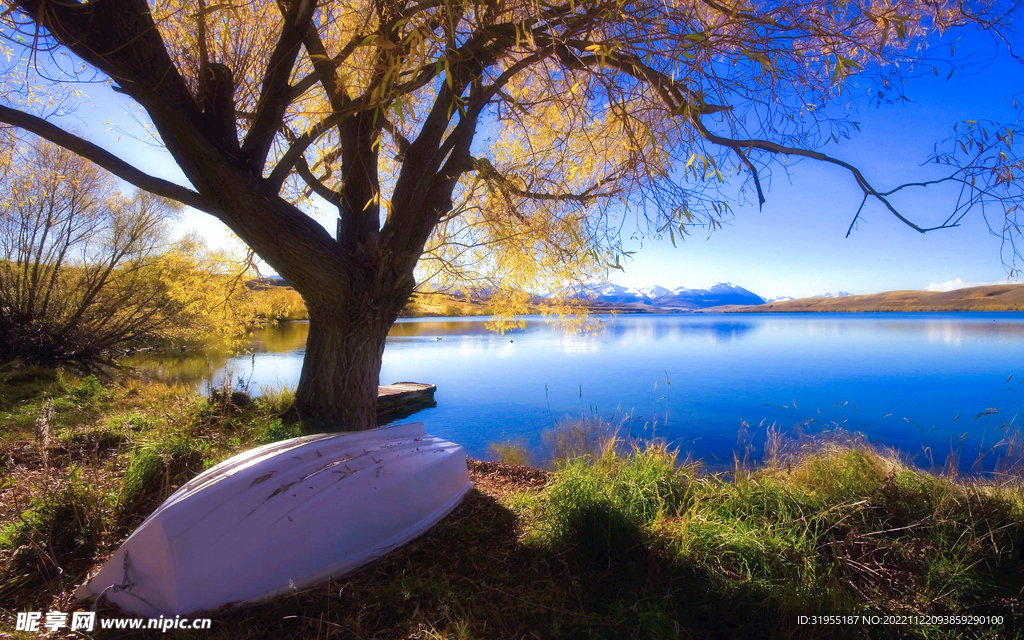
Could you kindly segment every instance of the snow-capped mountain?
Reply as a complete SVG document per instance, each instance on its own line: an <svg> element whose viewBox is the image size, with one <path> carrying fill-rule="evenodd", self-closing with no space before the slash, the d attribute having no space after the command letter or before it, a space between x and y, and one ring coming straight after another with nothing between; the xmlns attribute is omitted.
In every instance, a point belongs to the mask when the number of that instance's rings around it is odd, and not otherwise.
<svg viewBox="0 0 1024 640"><path fill-rule="evenodd" d="M580 297L584 297L594 301L612 304L626 304L637 301L643 297L642 293L637 289L614 284L605 282L585 286L582 292L576 292Z"/></svg>
<svg viewBox="0 0 1024 640"><path fill-rule="evenodd" d="M757 295L741 287L728 283L719 283L707 289L692 289L681 287L674 290L657 298L652 302L656 306L664 307L668 306L683 308L703 308L726 305L758 305L764 303L764 299Z"/></svg>
<svg viewBox="0 0 1024 640"><path fill-rule="evenodd" d="M759 305L765 302L763 298L741 287L728 283L719 283L707 289L690 289L682 286L672 290L656 285L638 289L610 283L600 283L586 286L583 291L575 294L588 298L591 302L601 305L624 305L653 308L697 309L725 305Z"/></svg>
<svg viewBox="0 0 1024 640"><path fill-rule="evenodd" d="M821 298L837 298L846 297L854 295L854 294L844 291L840 291L836 293L825 293L816 295L810 297Z"/></svg>
<svg viewBox="0 0 1024 640"><path fill-rule="evenodd" d="M655 286L643 287L638 290L645 298L655 299L670 293L672 291L659 285L653 285Z"/></svg>
<svg viewBox="0 0 1024 640"><path fill-rule="evenodd" d="M766 304L769 303L789 301L794 300L794 298L790 296L779 296L779 297L767 299L765 302Z"/></svg>

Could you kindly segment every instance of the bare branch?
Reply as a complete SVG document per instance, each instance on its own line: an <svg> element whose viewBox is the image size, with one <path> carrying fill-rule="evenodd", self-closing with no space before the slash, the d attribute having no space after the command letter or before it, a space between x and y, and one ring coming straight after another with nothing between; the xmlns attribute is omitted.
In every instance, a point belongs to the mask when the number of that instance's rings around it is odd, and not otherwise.
<svg viewBox="0 0 1024 640"><path fill-rule="evenodd" d="M314 193L333 205L338 206L342 198L341 194L332 190L322 183L312 172L304 157L300 157L295 165L298 174Z"/></svg>
<svg viewBox="0 0 1024 640"><path fill-rule="evenodd" d="M353 115L356 110L354 106L349 109L334 112L315 124L297 138L283 155L267 179L268 186L275 194L280 190L291 171L307 149L329 130Z"/></svg>
<svg viewBox="0 0 1024 640"><path fill-rule="evenodd" d="M729 108L690 102L693 97L699 98L688 88L637 59L609 53L604 55L575 56L573 60L563 59L563 63L572 66L607 66L649 83L657 89L668 109L674 114L684 117L705 140L736 152L752 172L760 199L763 204L763 195L757 173L745 154L745 150L756 149L778 155L806 157L843 167L851 173L864 194L880 202L889 212L906 225L921 233L947 228L949 224L926 228L919 226L901 214L887 198L886 194L875 189L867 180L860 169L855 166L821 152L789 146L767 140L753 139L733 139L712 133L702 122L701 116ZM863 202L851 224L851 230L863 207Z"/></svg>
<svg viewBox="0 0 1024 640"><path fill-rule="evenodd" d="M143 172L93 143L65 131L41 118L4 106L0 105L0 120L35 134L86 158L122 179L141 189L176 201L202 211L217 215L203 196L190 189L150 175Z"/></svg>
<svg viewBox="0 0 1024 640"><path fill-rule="evenodd" d="M870 196L885 206L888 211L906 225L918 232L923 233L949 227L946 224L927 228L919 226L901 214L887 198L885 194L877 190L868 182L859 168L849 163L820 152L782 145L774 142L754 139L744 140L735 140L714 134L707 129L700 120L698 116L693 116L689 120L702 136L710 142L732 149L757 149L779 155L790 155L810 158L842 167L851 173L865 196ZM854 223L858 219L863 203L855 216Z"/></svg>

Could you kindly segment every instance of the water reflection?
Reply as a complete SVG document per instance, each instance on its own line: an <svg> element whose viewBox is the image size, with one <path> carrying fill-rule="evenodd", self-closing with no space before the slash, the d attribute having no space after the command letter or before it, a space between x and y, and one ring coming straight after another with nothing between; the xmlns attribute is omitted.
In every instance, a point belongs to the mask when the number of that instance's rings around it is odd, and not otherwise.
<svg viewBox="0 0 1024 640"><path fill-rule="evenodd" d="M202 387L215 377L217 373L229 359L229 352L211 347L203 352L190 351L182 353L141 353L119 361L120 366L139 371L144 375L152 376L169 383L196 388Z"/></svg>
<svg viewBox="0 0 1024 640"><path fill-rule="evenodd" d="M551 346L564 356L575 357L595 354L608 347L641 347L657 343L702 342L712 344L734 344L757 331L764 324L733 316L709 319L705 316L637 316L601 317L593 330L584 332L569 331L542 317L527 317L525 327L498 334L486 327L487 318L427 319L401 319L390 331L384 360L386 364L436 362L439 366L485 353L500 360L513 359L516 354L516 338L536 346ZM253 382L253 388L260 384L278 386L296 384L309 328L308 322L300 321L271 326L253 332L241 350L243 354L232 356L224 346L210 345L202 352L139 354L121 363L171 382L195 387L201 390L222 384L226 376Z"/></svg>
<svg viewBox="0 0 1024 640"><path fill-rule="evenodd" d="M573 357L581 356L597 352L603 337L595 333L566 333L560 337L559 342L561 350L566 356Z"/></svg>
<svg viewBox="0 0 1024 640"><path fill-rule="evenodd" d="M484 325L489 318L479 318L439 319L401 319L394 324L389 334L390 338L440 336L449 335L493 335L495 334ZM521 333L524 329L515 329L507 333Z"/></svg>
<svg viewBox="0 0 1024 640"><path fill-rule="evenodd" d="M121 360L120 365L158 378L167 382L192 387L203 392L211 386L220 386L225 376L231 376L234 385L234 377L244 371L254 371L256 357L265 365L274 360L268 354L284 354L284 361L301 361L308 334L308 322L298 321L268 327L252 332L242 346L233 352L224 344L212 342L199 351L194 350L161 352L142 352ZM297 382L297 378L285 382L293 387Z"/></svg>
<svg viewBox="0 0 1024 640"><path fill-rule="evenodd" d="M1024 314L727 314L601 317L601 329L588 333L570 333L539 317L526 318L526 327L499 335L486 329L485 318L407 319L396 324L389 337L380 374L383 383L406 380L437 384L437 407L416 414L433 432L464 445L472 456L487 457L491 442L519 438L532 447L544 448L540 433L555 423L588 416L613 421L630 414L632 423L673 440L697 458L732 460L743 423L754 426L741 438L743 446L763 437L767 427L819 429L838 424L864 433L870 439L915 455L926 448L935 452L966 435L965 446L979 446L997 425L970 422L966 418L998 404L1007 393L1007 376L1024 374ZM223 352L138 356L132 362L164 377L200 388L241 377L254 389L297 384L308 324L292 323L254 333L246 355L228 358ZM1006 416L1018 415L1015 407L1001 409Z"/></svg>
<svg viewBox="0 0 1024 640"><path fill-rule="evenodd" d="M653 341L704 338L716 343L723 342L733 342L758 329L762 323L747 320L742 316L726 316L711 320L704 316L674 316L629 315L625 316L598 316L596 325L592 330L576 332L559 326L558 322L538 316L528 316L524 318L526 327L508 331L503 334L513 340L516 336L528 333L545 332L574 339L567 340L567 344L589 344L595 337L599 342L644 343ZM478 335L490 337L496 335L484 325L489 318L462 318L458 319L403 319L394 325L388 337L393 341L409 338L425 339L449 336L467 336Z"/></svg>
<svg viewBox="0 0 1024 640"><path fill-rule="evenodd" d="M706 320L704 316L692 316L683 321L678 317L653 317L649 318L633 316L629 318L617 318L606 325L605 332L613 339L623 344L656 342L661 341L704 340L715 344L736 342L759 328L760 323L741 320L742 316L735 316L714 320Z"/></svg>
<svg viewBox="0 0 1024 640"><path fill-rule="evenodd" d="M1024 314L1006 313L980 313L964 312L934 313L927 312L914 314L892 313L839 314L792 314L791 321L805 326L808 333L821 334L877 333L882 332L903 335L922 335L922 327L929 340L951 344L967 339L1004 339L1015 341L1024 340L1024 322L1020 322ZM767 322L785 320L779 316L768 314L758 314L757 317ZM822 315L827 315L822 319L815 318Z"/></svg>
<svg viewBox="0 0 1024 640"><path fill-rule="evenodd" d="M285 322L277 326L271 326L253 333L248 349L259 352L278 352L295 351L304 349L309 329L308 321Z"/></svg>

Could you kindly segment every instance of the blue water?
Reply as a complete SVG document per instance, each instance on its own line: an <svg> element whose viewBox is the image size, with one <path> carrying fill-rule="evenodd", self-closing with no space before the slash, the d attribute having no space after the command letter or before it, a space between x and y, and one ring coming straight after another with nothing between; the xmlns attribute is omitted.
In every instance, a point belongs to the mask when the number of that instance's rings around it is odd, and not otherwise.
<svg viewBox="0 0 1024 640"><path fill-rule="evenodd" d="M1019 386L1024 370L1024 314L1002 313L922 314L726 314L632 315L604 318L602 331L575 335L539 318L528 318L525 329L499 334L486 330L483 319L401 319L387 341L380 382L413 381L437 384L436 405L409 418L425 422L429 432L462 444L472 457L494 457L489 445L504 440L520 440L541 459L551 446L544 432L580 419L604 420L632 434L665 438L685 452L714 466L732 462L734 454L758 459L769 424L790 435L840 429L862 433L869 442L898 449L924 466L943 464L951 450L960 449L960 468L966 471L980 454L1018 428ZM294 336L287 351L238 358L227 365L232 375L245 377L254 386L297 384L303 350ZM996 463L991 454L983 465Z"/></svg>

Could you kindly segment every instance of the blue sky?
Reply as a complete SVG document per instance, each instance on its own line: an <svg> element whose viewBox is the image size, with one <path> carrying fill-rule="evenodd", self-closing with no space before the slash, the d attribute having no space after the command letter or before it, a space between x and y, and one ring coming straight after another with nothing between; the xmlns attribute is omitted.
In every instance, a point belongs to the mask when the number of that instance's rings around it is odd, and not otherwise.
<svg viewBox="0 0 1024 640"><path fill-rule="evenodd" d="M862 197L850 173L838 167L803 159L786 171L775 168L763 211L755 203L735 206L735 217L726 227L710 235L698 229L675 247L667 240L634 241L626 248L638 250L625 272L610 279L618 284L703 287L719 282L732 282L766 297L788 296L798 297L841 290L861 294L900 289L932 289L1007 282L1007 270L1001 259L1001 239L991 235L979 210L967 215L960 227L921 234L903 224L877 204L868 204L856 229L846 238L846 232ZM1004 54L972 75L950 79L927 77L913 83L906 92L912 102L875 108L854 101L849 119L860 122L861 132L823 150L860 168L878 190L936 175L936 167L920 165L934 150L934 144L953 136L953 125L968 119L1014 122L1018 115L1012 100L1021 89L1024 65ZM951 210L956 193L934 188L915 190L895 200L903 214L924 227L940 223ZM995 55L995 47L984 37L974 39L986 55Z"/></svg>
<svg viewBox="0 0 1024 640"><path fill-rule="evenodd" d="M1000 250L1000 239L991 235L979 212L970 213L961 227L920 235L877 206L869 203L856 230L846 239L846 231L862 197L850 174L840 168L804 159L785 170L775 166L763 210L755 204L735 205L735 218L711 235L698 228L674 248L668 238L627 240L625 248L637 251L624 272L611 272L610 281L628 286L705 287L720 282L732 282L765 297L790 296L799 297L841 290L859 294L899 289L951 288L1008 281ZM912 84L906 92L912 102L875 108L851 96L850 118L861 123L861 132L825 151L860 167L876 188L885 189L907 181L933 176L933 168L919 166L932 153L934 143L952 136L954 124L969 119L1016 120L1012 99L1021 88L1014 80L1024 76L1024 65L1003 55L972 75L949 79L927 77ZM63 122L79 129L94 141L149 172L184 184L184 178L164 151L135 140L142 132L125 98L97 85L83 87L92 101ZM949 191L919 190L897 200L902 212L924 226L941 221L951 208ZM211 216L187 209L176 224L179 232L196 229L214 246L232 246L227 229ZM995 48L986 37L973 39L984 55L994 55ZM319 219L333 227L333 216L329 211ZM636 226L627 218L624 237Z"/></svg>

